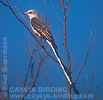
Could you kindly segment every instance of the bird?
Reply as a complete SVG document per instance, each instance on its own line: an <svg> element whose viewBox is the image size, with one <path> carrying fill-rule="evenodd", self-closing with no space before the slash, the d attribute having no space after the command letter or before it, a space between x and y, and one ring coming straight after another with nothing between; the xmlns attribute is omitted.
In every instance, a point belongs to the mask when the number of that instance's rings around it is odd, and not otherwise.
<svg viewBox="0 0 103 100"><path fill-rule="evenodd" d="M47 43L49 44L53 51L62 69L70 85L73 89L76 94L79 94L79 92L71 80L70 75L66 66L62 63L61 59L58 54L57 50L57 46L55 42L51 33L51 30L50 29L44 22L37 11L35 10L28 10L28 11L21 13L27 15L28 15L28 16L30 20L30 25L34 33L35 34L36 34L40 37L46 40Z"/></svg>

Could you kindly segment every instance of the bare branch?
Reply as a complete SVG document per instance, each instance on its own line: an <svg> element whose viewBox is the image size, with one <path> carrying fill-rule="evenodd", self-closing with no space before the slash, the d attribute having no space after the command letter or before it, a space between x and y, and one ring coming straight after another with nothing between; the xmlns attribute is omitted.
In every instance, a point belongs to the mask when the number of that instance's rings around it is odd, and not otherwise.
<svg viewBox="0 0 103 100"><path fill-rule="evenodd" d="M34 53L37 46L38 45L36 45L33 50L32 54L30 55L31 57L30 56L30 61L28 66L25 78L23 90L22 95L24 95L24 92L27 82L28 73L32 62L33 56Z"/></svg>
<svg viewBox="0 0 103 100"><path fill-rule="evenodd" d="M63 21L64 29L63 28L64 32L64 43L63 41L64 46L67 56L68 67L69 71L71 66L70 61L70 56L67 46L67 38L66 33L67 35L66 30L66 23L67 17L65 13L66 10L64 6L64 0L62 0L62 4L63 14L63 19L64 17Z"/></svg>
<svg viewBox="0 0 103 100"><path fill-rule="evenodd" d="M94 96L93 100L97 100L96 99L97 92L100 87L100 85L98 85L94 94Z"/></svg>
<svg viewBox="0 0 103 100"><path fill-rule="evenodd" d="M89 56L90 51L93 44L95 40L97 35L96 34L94 38L92 38L92 31L90 35L91 36L90 41L88 47L87 53L83 64L76 79L75 82L76 85L76 81L77 82L82 71L86 63Z"/></svg>
<svg viewBox="0 0 103 100"><path fill-rule="evenodd" d="M70 72L73 73L74 72L76 67L80 70L78 64L75 62L75 58L73 57L74 69Z"/></svg>
<svg viewBox="0 0 103 100"><path fill-rule="evenodd" d="M33 87L35 87L35 84L38 78L41 65L42 59L41 61L41 57L40 60L37 72L32 84L30 88L29 88L25 94L24 95L24 90L22 94L21 100L25 100L24 99L28 94ZM25 90L25 85L24 88Z"/></svg>
<svg viewBox="0 0 103 100"><path fill-rule="evenodd" d="M45 20L46 22L45 22L47 26L47 12L46 0L44 0L45 10Z"/></svg>
<svg viewBox="0 0 103 100"><path fill-rule="evenodd" d="M69 4L70 0L68 0L67 5L66 4L65 8L66 10L69 6Z"/></svg>
<svg viewBox="0 0 103 100"><path fill-rule="evenodd" d="M0 87L0 91L1 99L0 100L5 100L5 96L1 88Z"/></svg>
<svg viewBox="0 0 103 100"><path fill-rule="evenodd" d="M57 17L61 23L63 23L61 18L59 16L53 4L51 2L51 5L54 10Z"/></svg>
<svg viewBox="0 0 103 100"><path fill-rule="evenodd" d="M63 4L59 2L61 1L56 0L57 3L61 5Z"/></svg>
<svg viewBox="0 0 103 100"><path fill-rule="evenodd" d="M23 19L26 25L30 28L30 26L24 17L22 13L23 12L20 12L19 8L15 6L11 7L15 9L19 12L18 13Z"/></svg>
<svg viewBox="0 0 103 100"><path fill-rule="evenodd" d="M45 75L46 78L52 90L57 97L58 100L60 100L60 99L53 88L52 87L51 83L50 82L45 71L44 71L42 67L41 68L41 69Z"/></svg>
<svg viewBox="0 0 103 100"><path fill-rule="evenodd" d="M0 0L0 4L1 2L4 6L9 7L8 5Z"/></svg>
<svg viewBox="0 0 103 100"><path fill-rule="evenodd" d="M9 70L9 68L7 72L8 72L8 73L13 79L21 84L25 84L24 83L20 78L20 77L12 75L12 74Z"/></svg>
<svg viewBox="0 0 103 100"><path fill-rule="evenodd" d="M91 92L91 88L93 83L94 73L93 73L91 81L91 83L88 90L87 91L86 95L87 95L85 99L86 100L87 100L87 98L90 92Z"/></svg>

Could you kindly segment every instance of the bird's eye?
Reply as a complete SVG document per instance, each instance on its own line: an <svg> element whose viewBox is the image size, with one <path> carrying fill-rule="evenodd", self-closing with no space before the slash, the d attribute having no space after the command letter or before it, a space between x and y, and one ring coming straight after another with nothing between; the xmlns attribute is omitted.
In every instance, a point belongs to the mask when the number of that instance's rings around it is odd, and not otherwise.
<svg viewBox="0 0 103 100"><path fill-rule="evenodd" d="M29 12L30 15L32 12Z"/></svg>

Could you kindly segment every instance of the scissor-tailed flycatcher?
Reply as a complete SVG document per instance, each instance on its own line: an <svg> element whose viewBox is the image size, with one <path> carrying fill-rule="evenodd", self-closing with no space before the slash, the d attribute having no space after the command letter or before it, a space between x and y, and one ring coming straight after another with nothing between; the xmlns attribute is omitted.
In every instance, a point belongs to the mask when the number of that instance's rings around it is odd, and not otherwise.
<svg viewBox="0 0 103 100"><path fill-rule="evenodd" d="M51 47L58 61L61 66L66 77L69 83L73 88L74 92L77 94L79 94L79 92L76 88L74 84L72 82L68 74L67 69L63 64L60 58L56 49L57 49L57 45L56 45L50 30L49 28L43 21L38 13L39 12L37 12L34 10L29 10L29 11L22 13L28 15L30 19L30 22L32 29L34 32L36 34L42 38L46 40L46 41Z"/></svg>

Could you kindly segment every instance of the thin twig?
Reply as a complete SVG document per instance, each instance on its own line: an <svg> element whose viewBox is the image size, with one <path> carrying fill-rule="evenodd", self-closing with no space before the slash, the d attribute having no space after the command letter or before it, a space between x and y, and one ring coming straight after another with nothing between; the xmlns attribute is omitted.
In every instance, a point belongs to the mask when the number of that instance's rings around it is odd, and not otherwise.
<svg viewBox="0 0 103 100"><path fill-rule="evenodd" d="M73 55L73 59L74 69L70 72L73 73L74 72L76 67L79 69L80 72L80 69L78 65L75 60L74 56Z"/></svg>
<svg viewBox="0 0 103 100"><path fill-rule="evenodd" d="M59 1L57 0L56 0L57 3L61 5L63 4Z"/></svg>
<svg viewBox="0 0 103 100"><path fill-rule="evenodd" d="M45 22L47 26L47 9L46 0L44 0L45 10Z"/></svg>
<svg viewBox="0 0 103 100"><path fill-rule="evenodd" d="M41 65L41 60L40 60L37 72L35 77L31 86L24 95L24 93L23 92L21 99L19 100L24 100L24 99L28 94L33 87L35 87L35 84L38 78Z"/></svg>
<svg viewBox="0 0 103 100"><path fill-rule="evenodd" d="M96 99L97 92L100 87L100 85L98 85L95 91L93 100L97 100Z"/></svg>
<svg viewBox="0 0 103 100"><path fill-rule="evenodd" d="M0 4L1 2L4 6L9 7L8 5L0 0Z"/></svg>
<svg viewBox="0 0 103 100"><path fill-rule="evenodd" d="M45 71L44 71L42 67L41 68L41 69L45 75L46 78L52 90L57 97L58 100L60 100L60 99L53 88L52 87L51 83L50 82Z"/></svg>
<svg viewBox="0 0 103 100"><path fill-rule="evenodd" d="M77 82L82 71L86 63L89 56L90 51L93 44L95 40L97 35L96 34L94 38L92 38L92 31L90 35L91 36L90 41L88 47L86 56L84 62L82 66L76 79L74 83L75 85L76 83Z"/></svg>
<svg viewBox="0 0 103 100"><path fill-rule="evenodd" d="M30 60L27 70L24 83L22 95L24 95L24 91L26 86L28 74L32 61L33 57L33 55L37 46L37 44L34 48L30 58Z"/></svg>
<svg viewBox="0 0 103 100"><path fill-rule="evenodd" d="M64 17L63 21L64 29L63 28L64 32L64 43L63 41L64 46L67 56L68 67L69 71L71 66L70 61L70 56L67 46L67 38L66 33L67 35L66 28L66 24L68 23L66 23L68 15L67 17L65 13L67 8L65 8L64 4L64 0L62 0L62 4L63 14L63 19ZM66 4L69 6L69 3ZM70 0L68 0L68 1L69 1Z"/></svg>
<svg viewBox="0 0 103 100"><path fill-rule="evenodd" d="M1 100L5 100L5 95L0 87L0 90Z"/></svg>
<svg viewBox="0 0 103 100"><path fill-rule="evenodd" d="M61 18L59 16L53 4L51 2L51 5L54 10L57 17L61 23L63 23Z"/></svg>
<svg viewBox="0 0 103 100"><path fill-rule="evenodd" d="M91 83L88 90L87 91L86 95L87 95L85 99L86 100L87 100L88 96L91 91L91 89L93 82L94 77L94 73L93 73L91 81Z"/></svg>

